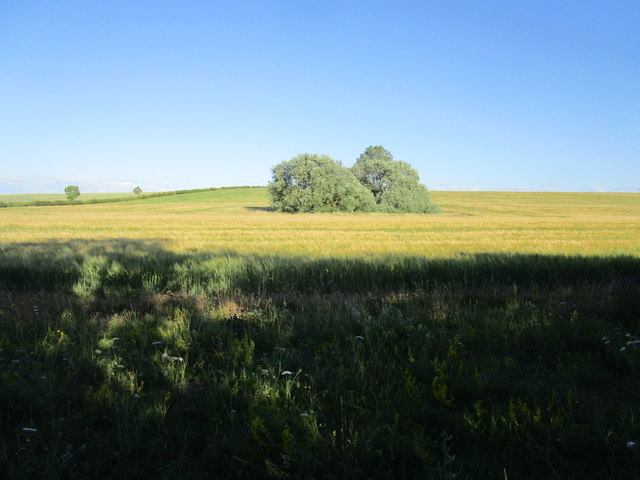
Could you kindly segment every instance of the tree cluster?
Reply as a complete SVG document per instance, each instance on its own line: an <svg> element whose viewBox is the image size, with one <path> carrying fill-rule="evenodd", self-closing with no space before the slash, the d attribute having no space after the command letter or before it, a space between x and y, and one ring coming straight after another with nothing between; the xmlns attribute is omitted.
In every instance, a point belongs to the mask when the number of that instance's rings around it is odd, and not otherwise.
<svg viewBox="0 0 640 480"><path fill-rule="evenodd" d="M392 154L381 146L368 146L351 168L346 168L339 162L325 155L309 154L301 154L272 168L272 180L267 187L272 205L276 211L289 213L304 212L376 212L403 213L435 213L440 209L431 202L430 194L426 186L420 184L418 172L406 162L394 160Z"/></svg>

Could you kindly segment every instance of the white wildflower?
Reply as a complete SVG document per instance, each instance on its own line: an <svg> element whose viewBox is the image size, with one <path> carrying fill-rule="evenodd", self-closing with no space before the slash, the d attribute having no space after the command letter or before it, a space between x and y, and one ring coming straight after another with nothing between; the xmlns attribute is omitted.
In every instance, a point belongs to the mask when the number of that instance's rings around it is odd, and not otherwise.
<svg viewBox="0 0 640 480"><path fill-rule="evenodd" d="M362 340L363 342L364 338L363 336L356 335L358 336L355 336L356 341L357 340Z"/></svg>
<svg viewBox="0 0 640 480"><path fill-rule="evenodd" d="M24 427L23 426L22 431L27 432L37 432L38 430L36 428Z"/></svg>
<svg viewBox="0 0 640 480"><path fill-rule="evenodd" d="M172 361L177 361L182 362L185 360L181 357L172 357L174 356L170 357L171 362Z"/></svg>
<svg viewBox="0 0 640 480"><path fill-rule="evenodd" d="M292 375L293 373L293 372L286 370L285 370L281 373L281 377L282 376Z"/></svg>
<svg viewBox="0 0 640 480"><path fill-rule="evenodd" d="M100 355L102 353L101 350L97 349L95 351L94 349L94 353L97 355Z"/></svg>
<svg viewBox="0 0 640 480"><path fill-rule="evenodd" d="M630 441L626 443L626 447L629 448L635 448L636 446L636 442L632 441Z"/></svg>
<svg viewBox="0 0 640 480"><path fill-rule="evenodd" d="M307 413L301 413L299 416L303 418L305 418L309 416L309 414Z"/></svg>
<svg viewBox="0 0 640 480"><path fill-rule="evenodd" d="M623 348L619 348L621 349L618 351L623 352L626 350L626 347L621 347Z"/></svg>

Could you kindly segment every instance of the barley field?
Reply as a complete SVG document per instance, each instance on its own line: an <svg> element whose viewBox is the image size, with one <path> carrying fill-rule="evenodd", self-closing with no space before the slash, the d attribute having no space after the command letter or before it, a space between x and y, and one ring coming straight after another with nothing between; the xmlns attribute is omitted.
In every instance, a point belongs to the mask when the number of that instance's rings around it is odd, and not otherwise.
<svg viewBox="0 0 640 480"><path fill-rule="evenodd" d="M640 194L570 193L452 192L432 192L433 199L445 210L441 215L379 214L309 214L285 215L269 211L265 188L237 188L108 204L12 208L0 210L0 242L41 242L51 240L87 239L102 240L121 238L158 241L172 251L232 252L245 255L300 255L316 257L340 257L394 255L416 255L440 258L469 253L524 253L580 255L640 255Z"/></svg>
<svg viewBox="0 0 640 480"><path fill-rule="evenodd" d="M200 478L411 479L636 479L640 462L640 194L433 192L444 213L439 215L339 214L278 214L269 210L264 188L230 188L103 204L0 208L0 477L13 479L56 478Z"/></svg>

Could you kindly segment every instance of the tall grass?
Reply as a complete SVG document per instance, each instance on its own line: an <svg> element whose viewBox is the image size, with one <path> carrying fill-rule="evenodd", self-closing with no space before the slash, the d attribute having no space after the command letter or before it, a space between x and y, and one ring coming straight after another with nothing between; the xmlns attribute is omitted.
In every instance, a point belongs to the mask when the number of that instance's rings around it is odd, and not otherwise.
<svg viewBox="0 0 640 480"><path fill-rule="evenodd" d="M635 275L640 264L640 259L631 256L609 257L550 256L517 254L505 255L494 254L464 255L457 258L433 258L407 256L324 258L241 255L232 252L183 254L164 249L159 243L127 240L50 242L43 244L16 244L0 246L0 286L12 291L49 290L59 293L89 296L120 295L141 291L147 294L178 291L190 294L217 295L239 293L273 294L294 292L305 293L313 292L328 293L339 291L346 293L427 289L441 285L482 288L506 284L543 285L612 281L616 278Z"/></svg>
<svg viewBox="0 0 640 480"><path fill-rule="evenodd" d="M342 259L245 255L226 253L176 253L158 243L110 240L3 245L0 260L0 472L11 478L137 477L204 478L213 474L231 478L594 478L635 478L640 464L637 420L640 416L640 259L633 257L577 257L530 255L469 255L445 259L404 256Z"/></svg>

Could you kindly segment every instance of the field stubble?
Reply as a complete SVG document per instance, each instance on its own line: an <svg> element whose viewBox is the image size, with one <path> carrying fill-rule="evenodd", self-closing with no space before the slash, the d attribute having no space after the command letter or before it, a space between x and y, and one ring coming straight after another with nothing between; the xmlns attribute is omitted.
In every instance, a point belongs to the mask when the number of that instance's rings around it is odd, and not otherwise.
<svg viewBox="0 0 640 480"><path fill-rule="evenodd" d="M13 208L0 211L0 239L2 243L19 242L40 242L50 240L127 238L164 241L166 248L177 251L235 252L241 254L305 255L319 257L373 256L394 254L448 257L464 253L525 253L587 255L640 255L640 194L592 194L481 192L433 192L433 199L443 207L443 215L333 214L307 214L289 215L270 212L262 188L228 192L224 191L103 205L83 205L63 207Z"/></svg>

